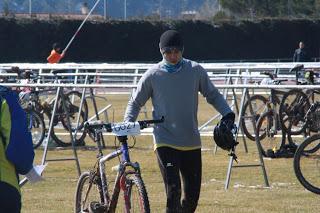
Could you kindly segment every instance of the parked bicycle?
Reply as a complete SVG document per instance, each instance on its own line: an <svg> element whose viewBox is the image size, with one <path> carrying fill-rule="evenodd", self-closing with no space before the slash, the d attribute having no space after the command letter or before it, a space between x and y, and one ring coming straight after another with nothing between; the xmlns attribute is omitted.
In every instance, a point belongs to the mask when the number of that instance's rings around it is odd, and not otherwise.
<svg viewBox="0 0 320 213"><path fill-rule="evenodd" d="M300 138L304 138L308 137L314 133L316 133L320 131L320 102L318 101L314 103L313 103L307 111L303 117L301 117L302 113L297 113L297 119L299 120L301 132L305 133L303 134L305 135ZM289 124L289 129L288 127L287 133L289 144L294 145L296 149L299 143L300 144L302 143L296 140L294 142L292 136L291 129L292 131L293 122L295 122L294 118Z"/></svg>
<svg viewBox="0 0 320 213"><path fill-rule="evenodd" d="M25 110L27 118L29 131L31 132L32 136L33 145L34 149L35 149L41 145L44 139L46 131L45 125L44 121L43 116L40 111L36 109L37 106L40 101L37 88L32 87L19 87L15 89L19 94L19 102L23 109ZM36 74L29 70L23 72L17 67L12 68L18 75L16 81L23 83L33 83L37 78Z"/></svg>
<svg viewBox="0 0 320 213"><path fill-rule="evenodd" d="M19 95L19 101L22 107L25 111L27 116L28 123L28 127L32 135L32 137L33 145L34 149L38 148L42 143L44 139L46 131L45 123L44 120L43 116L40 112L36 110L36 104L34 104L39 102L39 99L38 92L32 89L31 91L27 92L20 92Z"/></svg>
<svg viewBox="0 0 320 213"><path fill-rule="evenodd" d="M285 134L287 135L288 142L286 145L286 140L283 134L281 140L278 138L273 138L270 136L266 137L269 143L261 142L263 151L263 154L269 157L293 157L300 143L297 140L293 141L291 131L293 123L292 119L288 126L288 130ZM320 132L320 102L315 102L317 103L312 104L305 114L303 113L296 112L296 116L298 117L304 114L304 116L299 118L301 127L301 131L305 132L309 132L309 136L311 132ZM258 130L260 125L258 121ZM268 143L269 147L265 147Z"/></svg>
<svg viewBox="0 0 320 213"><path fill-rule="evenodd" d="M129 154L129 150L127 140L127 136L140 134L140 130L149 126L149 125L163 122L164 118L157 120L146 120L135 122L123 123L113 124L115 123L92 122L87 122L85 125L85 129L97 144L98 150L97 161L92 170L82 173L78 181L75 198L75 212L115 212L117 207L120 191L123 201L123 207L122 212L150 212L150 208L146 189L141 176L140 167L138 162L131 162ZM107 155L103 155L101 147L101 139L103 131L108 132L113 132L118 138L118 140L121 144L121 148ZM122 156L117 171L116 179L114 181L114 187L110 195L108 189L109 183L105 170L105 162L121 155Z"/></svg>
<svg viewBox="0 0 320 213"><path fill-rule="evenodd" d="M278 97L285 94L285 91L272 89L270 91L270 96L266 97L260 94L252 95L249 100L246 101L243 107L241 118L241 123L243 132L250 140L254 141L255 137L252 119L252 115L255 119L258 125L259 117L264 117L260 120L268 118L268 123L269 127L267 128L263 127L262 125L265 124L262 120L261 122L261 131L259 134L260 141L261 140L266 137L267 134L271 135L276 133L280 128L278 116L278 110L277 108L282 100ZM270 72L262 72L261 74L265 74L268 78L261 83L266 84L276 85L283 84L281 83L288 80L286 79L276 79L277 75ZM253 110L253 115L250 110L250 103ZM265 128L268 129L268 132L265 132ZM272 134L271 130L274 132ZM274 124L271 126L269 125Z"/></svg>
<svg viewBox="0 0 320 213"><path fill-rule="evenodd" d="M320 94L320 90L316 89L317 90L309 89L304 91L297 89L291 89L288 93L284 95L280 105L279 116L282 127L285 132L290 132L291 135L297 135L302 134L304 130L303 127L304 122L303 120L311 104L309 103L314 103L316 100L316 94ZM303 65L297 65L291 69L290 72L295 72L296 80L297 84L301 85L306 84L314 84L314 72L305 70ZM304 77L306 72L310 72L307 76L307 80L298 80L302 74ZM290 123L290 129L288 128Z"/></svg>
<svg viewBox="0 0 320 213"><path fill-rule="evenodd" d="M295 153L293 162L294 170L296 176L300 183L308 190L316 194L320 194L320 134L316 134L306 139L298 148Z"/></svg>
<svg viewBox="0 0 320 213"><path fill-rule="evenodd" d="M83 101L82 109L80 115L80 119L79 124L77 129L76 122L78 117L81 101L82 94L77 91L73 90L66 93L60 93L55 114L53 118L53 128L50 136L57 145L65 147L71 145L71 140L68 134L64 134L69 130L67 122L67 114L71 122L71 130L73 133L76 129L78 130L82 130L84 123L88 118L88 106L86 100ZM45 115L48 120L48 126L49 126L52 115L55 99L54 97L49 101L42 102L40 98L40 93L54 92L55 91L51 89L43 90L39 90L31 86L27 91L20 91L21 102L25 107L26 111L29 115L30 119L30 125L31 132L37 132L38 126L41 126L41 135L39 132L39 137L35 137L34 144L34 149L41 145L44 137L43 129L45 129ZM78 131L77 137L75 141L76 145L82 144L86 135L85 131ZM55 83L60 77L56 75L60 71L54 71L53 74L55 74ZM64 99L66 105L67 113L64 109L62 103L62 99ZM26 80L32 81L37 80L30 75ZM33 122L35 118L37 121ZM35 114L35 116L31 116Z"/></svg>

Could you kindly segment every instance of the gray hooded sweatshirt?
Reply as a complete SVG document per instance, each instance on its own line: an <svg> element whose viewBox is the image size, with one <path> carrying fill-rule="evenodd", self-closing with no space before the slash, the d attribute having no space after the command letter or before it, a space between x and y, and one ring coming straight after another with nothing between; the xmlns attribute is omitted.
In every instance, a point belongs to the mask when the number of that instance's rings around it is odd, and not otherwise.
<svg viewBox="0 0 320 213"><path fill-rule="evenodd" d="M139 82L136 90L129 101L125 114L124 120L134 122L137 118L141 107L144 106L148 99L151 98L153 107L152 115L154 119L159 119L164 115L164 122L156 125L153 131L155 139L155 149L164 146L174 148L180 150L191 150L201 148L200 134L198 130L197 109L198 111L198 94L199 92L206 98L207 102L213 106L220 114L225 115L232 111L226 101L210 80L204 68L196 62L182 58L182 65L178 70L172 73L167 72L163 67L163 62L160 62L145 72Z"/></svg>

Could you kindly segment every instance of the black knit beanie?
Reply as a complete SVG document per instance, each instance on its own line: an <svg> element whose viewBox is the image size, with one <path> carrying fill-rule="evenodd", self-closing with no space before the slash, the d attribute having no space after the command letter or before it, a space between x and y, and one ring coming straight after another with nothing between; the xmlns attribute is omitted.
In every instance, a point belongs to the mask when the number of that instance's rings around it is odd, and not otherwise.
<svg viewBox="0 0 320 213"><path fill-rule="evenodd" d="M159 46L161 50L162 49L168 47L175 47L181 50L183 50L183 41L181 36L179 32L175 30L167 30L161 35L160 40Z"/></svg>

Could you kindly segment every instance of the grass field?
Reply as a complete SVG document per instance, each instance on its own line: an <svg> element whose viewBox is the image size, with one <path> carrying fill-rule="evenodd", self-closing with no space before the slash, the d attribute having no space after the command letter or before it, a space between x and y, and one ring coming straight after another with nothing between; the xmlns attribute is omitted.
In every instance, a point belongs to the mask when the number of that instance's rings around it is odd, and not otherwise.
<svg viewBox="0 0 320 213"><path fill-rule="evenodd" d="M225 192L224 187L229 159L227 152L218 149L217 153L213 154L213 144L212 137L202 137L203 147L202 157L203 163L202 186L197 212L247 212L291 212L319 212L319 196L305 190L298 182L294 174L292 158L272 159L264 159L270 186L269 188L265 187L261 167L237 168L232 169L230 188ZM49 162L44 174L45 181L34 185L28 183L22 188L23 204L22 212L29 213L47 213L51 212L68 213L73 211L75 189L78 176L75 161L61 161L59 162ZM147 188L152 212L164 212L165 204L165 192L153 149L152 136L138 136L136 146L131 151L131 159L140 163L143 178ZM259 160L257 149L253 142L247 140L248 154L244 150L243 142L241 139L237 151L239 165L256 164ZM123 95L113 96L108 96L108 103L102 102L98 103L101 108L109 103L113 105L114 112L110 112L110 117L114 116L114 121L121 121L123 116L128 97ZM86 144L93 149L78 148L78 152L82 172L88 169L95 163L97 151L93 148L95 144L88 138ZM216 113L200 96L199 117L199 123L202 124ZM47 159L73 157L72 149L48 150ZM103 153L107 153L113 150L114 138L108 135L106 139L108 148ZM118 163L116 159L107 164L106 172L111 179L114 175L110 168ZM40 163L44 151L40 149L36 151L36 163ZM150 102L147 108L150 112ZM142 113L140 118L145 118Z"/></svg>

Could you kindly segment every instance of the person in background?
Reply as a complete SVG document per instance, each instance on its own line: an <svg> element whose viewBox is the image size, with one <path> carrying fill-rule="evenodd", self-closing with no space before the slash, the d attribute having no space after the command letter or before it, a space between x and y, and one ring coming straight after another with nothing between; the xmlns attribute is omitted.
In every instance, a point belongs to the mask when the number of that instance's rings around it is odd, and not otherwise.
<svg viewBox="0 0 320 213"><path fill-rule="evenodd" d="M299 44L299 48L295 50L293 57L293 62L306 62L310 61L310 59L305 48L305 46L304 42L300 41Z"/></svg>
<svg viewBox="0 0 320 213"><path fill-rule="evenodd" d="M164 122L154 126L154 147L160 169L164 183L167 197L166 202L166 213L174 213L181 212L185 213L194 212L197 206L200 193L202 168L200 134L198 130L197 109L198 111L198 93L200 92L206 99L218 112L222 114L224 120L229 120L230 125L234 123L235 115L231 110L226 101L210 80L205 69L199 63L183 58L182 56L184 49L183 39L179 32L175 30L168 30L161 35L159 46L163 60L145 72L139 82L136 90L129 101L125 113L124 120L130 122L134 122L137 118L141 108L151 97L153 106L153 118L158 119L164 116ZM184 196L181 201L182 191Z"/></svg>
<svg viewBox="0 0 320 213"><path fill-rule="evenodd" d="M26 175L27 179L32 183L39 181L41 177L38 173L33 165L34 153L31 135L27 127L27 119L24 111L19 104L17 94L9 88L0 85L0 212L17 213L21 212L21 195L19 183L19 174Z"/></svg>
<svg viewBox="0 0 320 213"><path fill-rule="evenodd" d="M87 15L89 12L89 10L87 2L83 2L81 8L81 14L83 15Z"/></svg>
<svg viewBox="0 0 320 213"><path fill-rule="evenodd" d="M54 43L52 47L53 47L53 48L50 54L47 58L48 63L59 63L62 58L63 58L65 54L63 51L61 54L61 47L59 43Z"/></svg>

